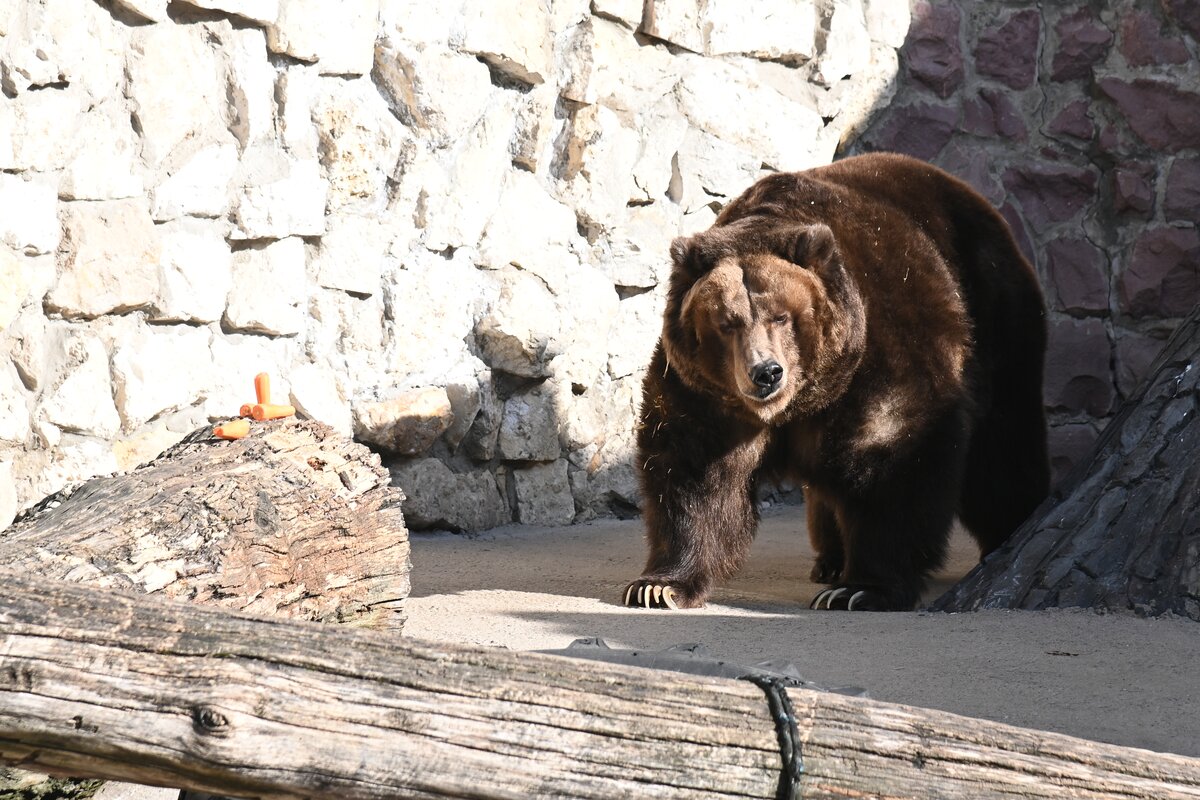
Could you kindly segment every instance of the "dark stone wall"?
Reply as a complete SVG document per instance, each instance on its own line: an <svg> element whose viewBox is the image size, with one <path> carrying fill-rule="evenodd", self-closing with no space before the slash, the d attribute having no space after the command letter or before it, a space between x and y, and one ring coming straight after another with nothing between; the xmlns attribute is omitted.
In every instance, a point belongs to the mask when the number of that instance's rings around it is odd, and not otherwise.
<svg viewBox="0 0 1200 800"><path fill-rule="evenodd" d="M1200 297L1200 0L1104 0L1045 3L1011 0L916 0L908 39L902 51L896 98L850 147L850 151L891 150L922 157L967 180L999 207L1041 275L1049 309L1050 343L1046 366L1045 399L1051 422L1051 449L1056 478L1085 454L1122 400L1134 390L1168 335Z"/></svg>

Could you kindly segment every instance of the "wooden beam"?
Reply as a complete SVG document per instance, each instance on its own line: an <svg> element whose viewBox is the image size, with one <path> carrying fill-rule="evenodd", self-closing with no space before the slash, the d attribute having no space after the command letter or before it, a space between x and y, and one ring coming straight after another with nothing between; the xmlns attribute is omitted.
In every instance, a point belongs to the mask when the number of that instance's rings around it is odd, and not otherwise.
<svg viewBox="0 0 1200 800"><path fill-rule="evenodd" d="M782 764L764 692L748 682L705 678L534 654L420 643L385 632L252 617L4 572L0 585L0 761L35 769L252 797L423 798L655 798L774 798ZM804 762L801 798L1139 798L1165 800L1200 799L1200 760L1112 746L933 711L799 689L791 690Z"/></svg>

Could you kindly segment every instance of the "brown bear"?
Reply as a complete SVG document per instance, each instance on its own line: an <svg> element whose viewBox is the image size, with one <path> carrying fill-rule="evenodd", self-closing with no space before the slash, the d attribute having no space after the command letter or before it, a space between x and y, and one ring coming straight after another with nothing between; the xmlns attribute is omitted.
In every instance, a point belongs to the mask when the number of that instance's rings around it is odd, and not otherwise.
<svg viewBox="0 0 1200 800"><path fill-rule="evenodd" d="M1046 330L1040 285L1001 216L967 184L921 161L890 154L869 154L807 171L766 176L725 207L709 230L671 243L673 264L662 332L644 382L636 445L650 557L644 572L623 594L626 605L693 607L703 605L713 585L741 568L757 526L756 488L760 480L787 477L803 486L809 535L817 556L812 579L832 585L812 602L818 608L899 611L915 607L927 577L943 560L951 524L956 514L987 555L1046 497L1049 480L1042 384Z"/></svg>

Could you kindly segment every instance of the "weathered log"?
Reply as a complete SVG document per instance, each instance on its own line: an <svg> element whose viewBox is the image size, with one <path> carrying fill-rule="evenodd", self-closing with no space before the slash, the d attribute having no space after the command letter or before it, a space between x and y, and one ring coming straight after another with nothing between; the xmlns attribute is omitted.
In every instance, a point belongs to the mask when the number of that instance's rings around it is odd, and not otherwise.
<svg viewBox="0 0 1200 800"><path fill-rule="evenodd" d="M781 769L779 744L764 692L753 684L495 649L427 645L380 632L235 614L8 573L0 579L0 760L55 773L70 773L253 797L424 798L591 798L774 797ZM855 697L790 689L803 761L800 797L977 798L1200 798L1200 760L1114 746Z"/></svg>
<svg viewBox="0 0 1200 800"><path fill-rule="evenodd" d="M197 430L155 460L129 473L93 479L46 498L0 534L0 563L25 574L160 595L237 610L311 620L347 621L367 627L399 629L403 622L402 605L409 592L409 546L400 506L401 496L375 454L318 422L292 419L254 423L247 438L231 441L216 439L208 427Z"/></svg>
<svg viewBox="0 0 1200 800"><path fill-rule="evenodd" d="M1150 369L1148 377L1101 434L1093 452L1009 540L931 605L935 611L959 611L993 608L1044 609L1054 607L1086 607L1151 616L1173 613L1200 620L1200 389L1200 305L1174 333Z"/></svg>

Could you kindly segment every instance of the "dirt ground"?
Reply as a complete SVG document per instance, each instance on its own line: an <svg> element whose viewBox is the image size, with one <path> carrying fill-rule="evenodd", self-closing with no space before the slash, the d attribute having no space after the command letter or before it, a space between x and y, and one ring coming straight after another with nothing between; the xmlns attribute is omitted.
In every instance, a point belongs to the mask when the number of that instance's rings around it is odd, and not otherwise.
<svg viewBox="0 0 1200 800"><path fill-rule="evenodd" d="M1200 624L1182 619L1152 620L1079 611L969 613L965 614L811 612L806 605L819 588L806 580L813 561L800 508L783 508L766 513L748 565L738 577L718 589L707 608L682 612L627 609L618 604L623 586L638 575L644 558L641 521L606 520L564 528L505 527L471 538L450 534L412 534L413 588L405 634L429 640L482 644L520 650L565 648L575 638L600 636L612 647L658 650L679 643L701 643L715 656L747 665L774 658L792 661L804 678L826 686L858 686L876 699L916 705L1112 743L1200 757ZM978 555L973 543L965 534L954 537L950 561L928 594L929 600L971 568Z"/></svg>

